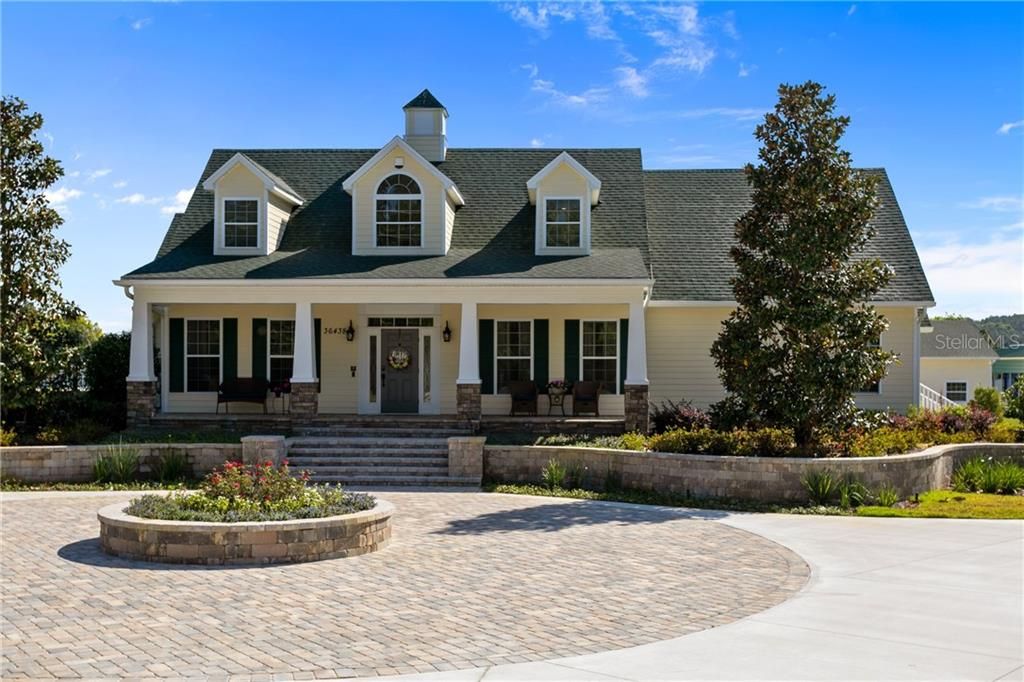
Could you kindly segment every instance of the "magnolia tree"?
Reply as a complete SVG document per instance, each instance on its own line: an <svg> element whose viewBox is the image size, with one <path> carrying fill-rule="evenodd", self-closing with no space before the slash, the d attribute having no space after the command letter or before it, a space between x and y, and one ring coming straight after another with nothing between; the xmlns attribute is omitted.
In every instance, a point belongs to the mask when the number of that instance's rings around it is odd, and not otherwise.
<svg viewBox="0 0 1024 682"><path fill-rule="evenodd" d="M852 169L850 155L838 145L850 118L835 115L835 98L814 81L794 86L780 85L778 103L754 132L761 145L758 165L747 164L745 172L753 191L751 208L738 220L735 231L737 242L730 252L738 271L732 282L737 307L729 317L711 351L730 402L766 424L792 428L798 447L807 454L814 451L823 433L847 425L855 414L854 393L880 380L895 356L876 347L887 322L867 303L890 279L892 270L878 259L857 256L876 232L870 224L876 205L877 176Z"/></svg>

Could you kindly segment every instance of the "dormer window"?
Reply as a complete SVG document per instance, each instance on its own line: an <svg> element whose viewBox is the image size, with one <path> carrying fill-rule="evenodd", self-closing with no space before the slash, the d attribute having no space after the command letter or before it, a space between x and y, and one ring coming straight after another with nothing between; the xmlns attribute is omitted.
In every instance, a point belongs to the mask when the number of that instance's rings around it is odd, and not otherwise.
<svg viewBox="0 0 1024 682"><path fill-rule="evenodd" d="M581 243L581 200L577 198L545 198L545 245L550 248L579 248Z"/></svg>
<svg viewBox="0 0 1024 682"><path fill-rule="evenodd" d="M379 247L420 247L422 243L422 194L419 184L410 176L403 174L392 174L378 185L376 196L375 244Z"/></svg>
<svg viewBox="0 0 1024 682"><path fill-rule="evenodd" d="M247 198L243 199L225 199L223 208L224 222L224 248L256 248L259 244L259 200L254 198Z"/></svg>

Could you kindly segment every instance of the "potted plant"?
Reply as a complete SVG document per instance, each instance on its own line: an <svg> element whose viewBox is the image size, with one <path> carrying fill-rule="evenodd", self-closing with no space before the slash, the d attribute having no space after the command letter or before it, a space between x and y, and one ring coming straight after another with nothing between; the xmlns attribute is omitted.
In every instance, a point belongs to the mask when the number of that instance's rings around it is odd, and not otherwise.
<svg viewBox="0 0 1024 682"><path fill-rule="evenodd" d="M272 387L272 391L274 392L275 398L280 398L284 394L290 394L290 390L291 388L289 380L285 380L277 384Z"/></svg>
<svg viewBox="0 0 1024 682"><path fill-rule="evenodd" d="M571 384L563 379L554 379L548 382L547 387L548 394L558 396L566 394L571 389Z"/></svg>

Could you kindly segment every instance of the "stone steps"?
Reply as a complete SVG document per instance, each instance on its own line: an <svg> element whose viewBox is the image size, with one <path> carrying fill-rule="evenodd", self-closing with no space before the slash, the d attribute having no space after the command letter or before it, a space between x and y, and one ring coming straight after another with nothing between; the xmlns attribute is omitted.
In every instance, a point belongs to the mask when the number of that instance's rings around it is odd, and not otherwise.
<svg viewBox="0 0 1024 682"><path fill-rule="evenodd" d="M334 483L349 487L371 488L392 487L479 487L479 481L471 478L458 478L445 476L385 476L341 475L337 476L329 475L315 480L321 483Z"/></svg>
<svg viewBox="0 0 1024 682"><path fill-rule="evenodd" d="M332 455L313 457L289 457L289 463L292 468L322 471L334 467L440 467L447 470L448 462L447 456L435 456L409 457L398 455L368 456L364 457L337 456Z"/></svg>

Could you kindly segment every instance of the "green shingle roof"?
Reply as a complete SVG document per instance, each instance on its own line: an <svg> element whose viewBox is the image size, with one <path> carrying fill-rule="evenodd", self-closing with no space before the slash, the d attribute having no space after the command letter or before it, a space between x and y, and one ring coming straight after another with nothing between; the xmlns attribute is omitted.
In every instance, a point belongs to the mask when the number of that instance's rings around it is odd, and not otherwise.
<svg viewBox="0 0 1024 682"><path fill-rule="evenodd" d="M428 89L424 89L421 93L407 103L402 109L417 108L437 108L446 109Z"/></svg>
<svg viewBox="0 0 1024 682"><path fill-rule="evenodd" d="M921 357L930 358L988 358L995 359L999 356L992 347L989 337L982 332L973 321L966 319L952 319L946 320L934 319L933 324L933 332L921 334Z"/></svg>

